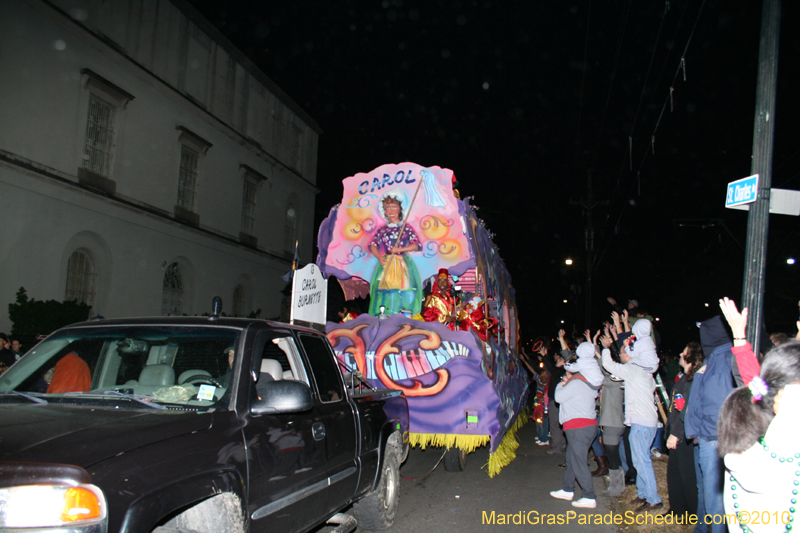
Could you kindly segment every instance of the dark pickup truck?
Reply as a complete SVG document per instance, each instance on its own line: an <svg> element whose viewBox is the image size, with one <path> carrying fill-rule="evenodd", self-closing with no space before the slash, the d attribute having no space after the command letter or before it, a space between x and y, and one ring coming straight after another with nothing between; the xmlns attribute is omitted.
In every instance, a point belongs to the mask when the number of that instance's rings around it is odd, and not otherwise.
<svg viewBox="0 0 800 533"><path fill-rule="evenodd" d="M365 529L385 529L391 525L398 505L399 465L407 449L408 413L406 398L398 391L372 389L342 374L326 337L312 329L255 319L165 317L144 319L91 321L64 328L47 337L0 377L0 531L103 533L107 532L206 533L261 531L305 531L330 520L344 530L356 527L352 515L337 514L352 503L354 517Z"/></svg>

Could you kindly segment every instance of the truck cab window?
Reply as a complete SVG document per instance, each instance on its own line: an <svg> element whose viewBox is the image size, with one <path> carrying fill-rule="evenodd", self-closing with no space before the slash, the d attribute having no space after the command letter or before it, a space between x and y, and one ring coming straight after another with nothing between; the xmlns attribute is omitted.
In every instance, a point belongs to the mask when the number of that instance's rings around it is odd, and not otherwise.
<svg viewBox="0 0 800 533"><path fill-rule="evenodd" d="M322 402L340 401L345 396L341 382L339 369L334 362L336 357L332 355L327 339L311 335L301 334L299 337L306 354Z"/></svg>

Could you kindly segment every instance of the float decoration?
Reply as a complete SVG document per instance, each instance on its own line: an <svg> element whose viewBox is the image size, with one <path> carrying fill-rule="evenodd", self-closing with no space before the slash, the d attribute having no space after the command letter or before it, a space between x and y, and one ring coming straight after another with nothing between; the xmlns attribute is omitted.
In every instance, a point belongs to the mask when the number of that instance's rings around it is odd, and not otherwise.
<svg viewBox="0 0 800 533"><path fill-rule="evenodd" d="M516 432L527 420L521 415L528 392L527 374L523 371L516 355L517 324L512 281L489 233L468 200L460 200L452 190L455 179L452 170L409 163L383 165L370 172L357 174L343 180L343 198L319 227L317 264L324 275L337 277L346 294L364 294L369 285L370 311L342 324L327 322L327 336L344 366L359 370L368 381L378 386L402 390L408 399L410 422L409 442L413 445L454 447L470 453L484 444L492 446L487 471L493 477L516 456ZM434 279L440 269L447 269L450 275L463 276L470 291L458 313L460 324L417 321L428 279Z"/></svg>

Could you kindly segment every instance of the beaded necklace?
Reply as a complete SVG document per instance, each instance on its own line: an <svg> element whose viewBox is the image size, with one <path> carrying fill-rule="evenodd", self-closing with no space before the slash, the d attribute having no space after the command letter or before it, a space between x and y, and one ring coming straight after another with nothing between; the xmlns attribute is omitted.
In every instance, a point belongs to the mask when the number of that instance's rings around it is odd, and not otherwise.
<svg viewBox="0 0 800 533"><path fill-rule="evenodd" d="M800 483L800 461L798 461L797 468L794 473L795 477L793 483L792 496L790 500L791 504L788 510L783 512L779 518L776 513L775 519L785 523L785 532L791 532L793 529L794 516L796 509L797 500ZM800 459L800 453L795 453L794 456L780 457L774 452L770 452L763 437L760 437L759 442L765 452L770 453L771 458L776 459L781 463L793 463L795 459ZM740 506L737 501L738 497L736 493L738 482L732 474L728 479L732 482L731 486L732 496L734 502L733 506L737 515L741 521L742 512L737 510ZM744 533L751 533L751 530L745 525L740 523L742 529ZM788 514L788 519L785 518Z"/></svg>

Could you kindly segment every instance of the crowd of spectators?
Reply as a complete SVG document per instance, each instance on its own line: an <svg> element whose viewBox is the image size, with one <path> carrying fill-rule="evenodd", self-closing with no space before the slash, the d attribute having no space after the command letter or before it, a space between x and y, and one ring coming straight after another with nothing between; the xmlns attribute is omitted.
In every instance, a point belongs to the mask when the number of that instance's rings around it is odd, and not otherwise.
<svg viewBox="0 0 800 533"><path fill-rule="evenodd" d="M18 339L10 338L4 333L0 333L0 374L4 373L7 369L17 361L23 355L21 342Z"/></svg>
<svg viewBox="0 0 800 533"><path fill-rule="evenodd" d="M608 485L602 496L619 497L627 485L636 484L636 497L631 502L637 511L672 515L677 523L692 515L697 515L696 532L719 531L791 531L800 487L800 427L796 422L800 407L800 321L795 341L786 333L771 333L772 350L755 354L745 336L747 308L740 313L731 299L719 300L722 314L698 323L698 339L689 339L677 358L658 354L660 339L653 317L633 299L624 310L610 297L613 308L607 321L592 335L591 329L570 339L562 328L557 335L560 350L554 352L548 339L538 339L529 355L523 349L522 360L535 376L537 392L533 406L546 406L535 417L540 428L542 411L549 420L549 435L537 430L537 444L549 445L548 454L565 454L562 487L549 493L555 498L571 501L574 507L595 508L596 500L592 477L607 476ZM781 523L767 527L750 524L733 527L712 518L751 510L753 502L776 516ZM667 478L668 508L660 498L652 458L668 452ZM586 460L593 455L598 468L592 473ZM579 487L581 498L574 498Z"/></svg>

